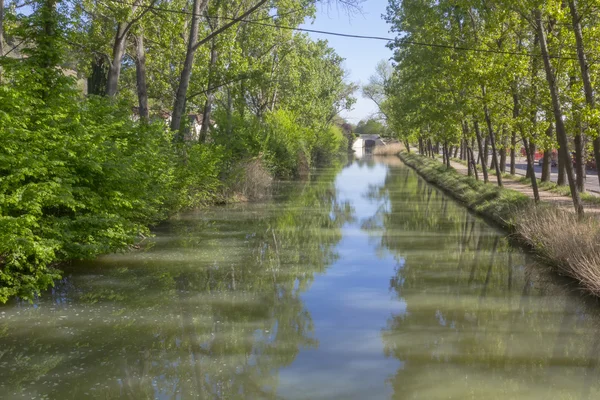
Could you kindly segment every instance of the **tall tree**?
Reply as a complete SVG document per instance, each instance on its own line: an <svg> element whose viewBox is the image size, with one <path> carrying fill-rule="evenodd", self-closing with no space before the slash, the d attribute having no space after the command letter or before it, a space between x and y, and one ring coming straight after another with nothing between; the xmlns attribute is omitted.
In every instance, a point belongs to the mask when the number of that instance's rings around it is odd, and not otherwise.
<svg viewBox="0 0 600 400"><path fill-rule="evenodd" d="M210 41L216 36L243 20L268 2L265 0L258 0L256 4L245 11L238 16L232 18L230 22L224 24L219 28L215 30L202 39L198 41L198 30L201 15L207 7L209 0L194 0L194 4L188 45L176 95L171 118L171 129L174 131L179 131L181 126L181 120L185 110L187 92L191 77L194 58L195 53L199 47Z"/></svg>
<svg viewBox="0 0 600 400"><path fill-rule="evenodd" d="M563 118L563 113L558 91L556 76L551 63L547 45L546 34L542 18L542 13L540 9L535 9L534 14L537 30L540 48L552 101L552 105L555 121L557 140L559 144L559 152L563 161L570 189L574 207L579 216L583 216L584 211L579 192L577 188L573 171L573 166L570 160L570 156L567 135Z"/></svg>
<svg viewBox="0 0 600 400"><path fill-rule="evenodd" d="M142 6L143 0L135 0L128 11L129 16L129 20L120 22L118 23L113 43L113 47L110 67L108 73L106 95L112 97L116 95L118 90L118 83L121 72L122 62L125 52L128 36L132 28L144 15L150 11L157 0L151 0L151 3L147 6ZM136 13L140 8L141 9L140 13Z"/></svg>
<svg viewBox="0 0 600 400"><path fill-rule="evenodd" d="M582 80L586 103L590 110L595 110L595 103L594 92L589 71L590 69L584 44L581 22L581 17L576 4L575 0L569 0L568 3L570 11L573 30L575 35L578 61ZM600 127L596 124L594 125L595 130L593 140L593 149L596 165L600 166ZM597 176L600 183L600 172Z"/></svg>

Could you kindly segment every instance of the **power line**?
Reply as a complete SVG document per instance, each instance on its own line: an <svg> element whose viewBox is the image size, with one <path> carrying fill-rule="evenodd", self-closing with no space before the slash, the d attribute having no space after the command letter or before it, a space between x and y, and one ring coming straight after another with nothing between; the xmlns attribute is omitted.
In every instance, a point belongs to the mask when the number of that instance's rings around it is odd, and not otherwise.
<svg viewBox="0 0 600 400"><path fill-rule="evenodd" d="M357 39L385 41L388 42L396 42L398 46L410 45L435 48L441 48L456 51L467 51L488 54L499 54L526 57L539 57L539 54L506 50L486 49L461 46L437 43L432 43L386 37L366 35L360 35L320 30L259 22L291 14L295 12L304 10L300 8L284 14L278 15L271 15L267 17L256 19L238 19L233 17L202 15L210 19L219 19L242 22L260 26L270 27L294 31ZM179 10L151 5L142 5L138 4L139 7L150 9L155 11L180 14L193 16L196 14L189 11ZM578 61L578 57L573 52L571 56L559 55L550 55L551 59ZM135 4L120 0L109 0L112 2L132 6ZM595 62L598 60L587 60L590 62Z"/></svg>

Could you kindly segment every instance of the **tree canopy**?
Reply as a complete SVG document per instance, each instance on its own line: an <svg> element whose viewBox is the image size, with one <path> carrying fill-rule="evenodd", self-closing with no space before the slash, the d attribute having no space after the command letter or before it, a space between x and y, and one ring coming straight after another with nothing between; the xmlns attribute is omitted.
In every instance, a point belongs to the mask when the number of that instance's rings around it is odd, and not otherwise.
<svg viewBox="0 0 600 400"><path fill-rule="evenodd" d="M492 166L497 182L501 186L507 152L511 153L511 169L514 174L515 153L522 147L526 150L529 168L533 168L534 150L538 147L549 154L552 149L559 149L559 184L568 182L576 211L583 214L579 193L585 190L584 184L586 152L594 153L597 164L600 159L600 141L598 133L598 111L595 106L597 63L589 61L596 58L599 20L595 12L595 1L539 1L511 2L390 0L385 18L398 37L389 45L394 51L394 70L385 84L383 100L376 90L369 90L386 113L388 125L402 138L418 144L422 152L432 154L441 147L447 164L453 150L461 149L461 156L473 166L480 162L484 180L488 179L488 147L491 152ZM571 162L571 149L575 152L575 172ZM537 188L534 175L530 173L533 187ZM549 167L545 157L546 180Z"/></svg>

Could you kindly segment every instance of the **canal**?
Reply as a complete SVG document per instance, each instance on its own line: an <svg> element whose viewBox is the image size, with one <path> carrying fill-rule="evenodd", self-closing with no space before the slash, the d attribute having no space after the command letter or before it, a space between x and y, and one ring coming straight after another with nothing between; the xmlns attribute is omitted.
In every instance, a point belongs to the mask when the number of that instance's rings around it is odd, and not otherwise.
<svg viewBox="0 0 600 400"><path fill-rule="evenodd" d="M282 182L270 201L211 208L183 214L157 229L155 237L143 243L140 250L69 265L63 280L33 303L14 301L0 308L0 399L478 399L599 399L600 307L551 274L521 250L511 246L504 235L430 185L396 158L370 158L319 170L309 182Z"/></svg>

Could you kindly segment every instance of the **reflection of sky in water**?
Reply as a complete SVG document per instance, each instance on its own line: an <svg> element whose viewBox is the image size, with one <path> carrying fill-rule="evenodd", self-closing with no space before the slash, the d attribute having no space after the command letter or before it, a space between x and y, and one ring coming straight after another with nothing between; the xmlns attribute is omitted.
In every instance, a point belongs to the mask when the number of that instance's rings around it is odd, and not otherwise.
<svg viewBox="0 0 600 400"><path fill-rule="evenodd" d="M393 275L398 263L390 253L386 252L382 256L370 234L361 229L361 223L366 219L374 216L382 205L381 200L370 199L366 195L371 186L379 187L383 185L389 168L383 164L369 165L353 163L339 174L336 180L336 187L339 203L349 202L355 211L355 221L342 227L342 238L336 249L340 257L327 271L325 275L316 276L313 286L302 297L306 308L312 316L319 348L302 351L291 366L280 371L280 395L292 399L356 399L389 398L392 389L385 382L393 372L402 365L397 359L385 357L381 335L381 331L392 313L396 315L403 313L406 305L389 291L389 278Z"/></svg>
<svg viewBox="0 0 600 400"><path fill-rule="evenodd" d="M155 246L145 251L113 255L74 266L73 271L33 305L17 301L0 308L0 398L104 399L131 398L185 399L196 398L248 399L279 398L286 399L510 399L600 399L598 372L600 344L597 304L587 303L534 265L520 250L513 250L499 233L427 184L395 158L385 160L387 167L370 157L353 163L342 171L325 169L314 182L290 182L289 192L270 202L219 207L183 214L158 230Z"/></svg>

